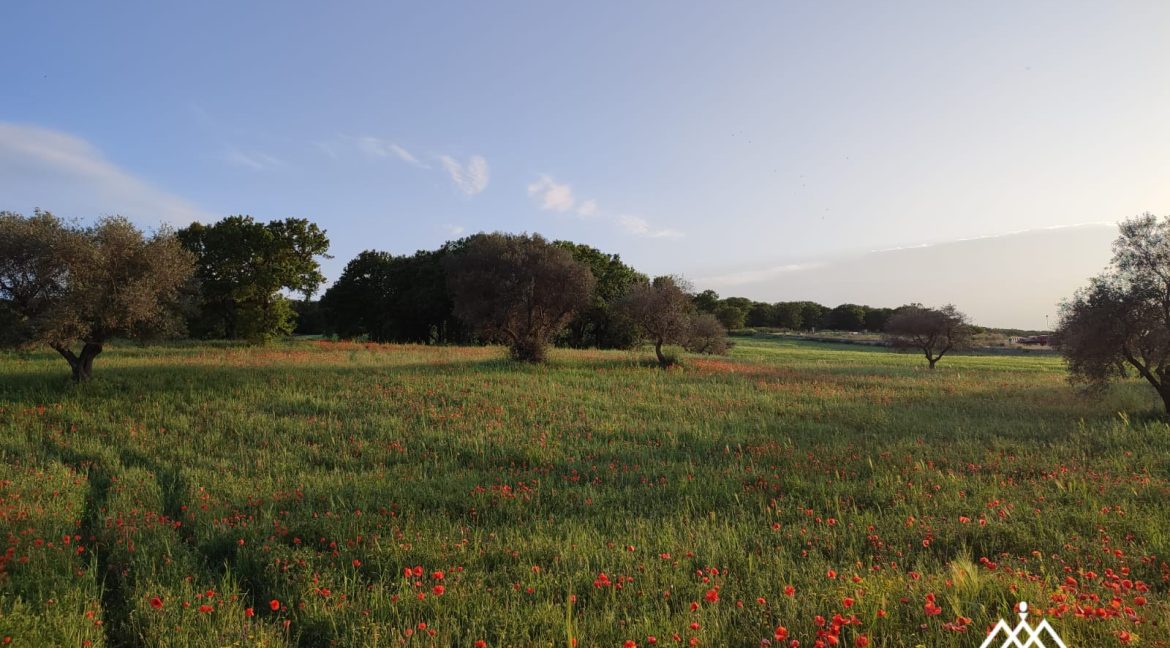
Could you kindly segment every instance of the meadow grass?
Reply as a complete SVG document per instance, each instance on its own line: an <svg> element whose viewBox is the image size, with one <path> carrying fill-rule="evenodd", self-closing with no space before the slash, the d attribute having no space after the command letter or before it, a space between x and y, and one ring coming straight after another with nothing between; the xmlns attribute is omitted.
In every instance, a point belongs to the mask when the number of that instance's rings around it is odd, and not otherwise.
<svg viewBox="0 0 1170 648"><path fill-rule="evenodd" d="M646 367L644 353L557 350L543 367L508 362L502 349L308 342L253 348L225 344L119 345L98 358L93 383L71 386L64 363L47 353L0 355L0 640L15 646L458 646L791 645L976 647L989 626L1024 599L1073 646L1170 645L1170 429L1157 415L1155 394L1133 381L1097 398L1085 398L1066 383L1062 364L1053 356L947 356L932 373L918 355L761 338L740 339L730 358L690 357L668 372Z"/></svg>

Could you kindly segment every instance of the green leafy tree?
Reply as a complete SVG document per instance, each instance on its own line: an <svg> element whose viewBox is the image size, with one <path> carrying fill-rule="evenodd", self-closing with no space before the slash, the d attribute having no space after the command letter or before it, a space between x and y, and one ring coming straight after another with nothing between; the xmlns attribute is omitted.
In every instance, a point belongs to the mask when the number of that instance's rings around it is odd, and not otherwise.
<svg viewBox="0 0 1170 648"><path fill-rule="evenodd" d="M293 334L300 335L321 335L328 332L328 324L325 318L325 312L321 306L320 300L299 300L292 303L295 316L296 326Z"/></svg>
<svg viewBox="0 0 1170 648"><path fill-rule="evenodd" d="M694 295L692 299L694 306L700 311L714 314L720 302L720 297L716 291L708 289Z"/></svg>
<svg viewBox="0 0 1170 648"><path fill-rule="evenodd" d="M440 343L466 341L463 327L454 315L452 299L448 290L443 259L449 252L450 244L436 251L420 251L411 256L395 256L384 252L364 251L348 263L340 278L322 296L322 305L332 329L342 336L349 337L364 335L375 341L388 342Z"/></svg>
<svg viewBox="0 0 1170 648"><path fill-rule="evenodd" d="M621 261L618 255L605 253L593 247L566 241L555 241L554 245L570 252L575 260L587 266L595 279L595 287L588 306L582 309L567 326L561 340L564 345L579 348L595 347L600 348L629 348L637 342L637 332L634 326L615 312L615 304L635 283L647 281L646 277Z"/></svg>
<svg viewBox="0 0 1170 648"><path fill-rule="evenodd" d="M747 310L733 302L723 301L716 306L713 314L725 329L740 329L745 326Z"/></svg>
<svg viewBox="0 0 1170 648"><path fill-rule="evenodd" d="M834 330L855 332L864 330L865 326L865 307L854 304L842 304L830 310L827 316L827 327Z"/></svg>
<svg viewBox="0 0 1170 648"><path fill-rule="evenodd" d="M922 352L928 361L929 368L933 371L937 362L949 351L962 349L970 346L973 334L967 316L959 311L951 304L939 309L928 308L915 304L897 309L887 322L885 338L888 345L900 349L914 349Z"/></svg>
<svg viewBox="0 0 1170 648"><path fill-rule="evenodd" d="M884 331L887 322L894 312L892 308L873 308L865 307L864 324L865 331L879 332Z"/></svg>
<svg viewBox="0 0 1170 648"><path fill-rule="evenodd" d="M812 331L828 326L826 321L829 310L828 308L817 303L809 301L799 302L801 308L800 323L801 330Z"/></svg>
<svg viewBox="0 0 1170 648"><path fill-rule="evenodd" d="M324 280L318 261L319 257L328 258L329 242L325 232L309 220L293 218L265 223L256 222L249 216L231 216L211 225L196 223L178 232L179 240L196 256L199 293L198 313L189 322L192 333L201 337L241 338L259 342L291 333L295 323L295 312L282 291L302 294L308 300Z"/></svg>
<svg viewBox="0 0 1170 648"><path fill-rule="evenodd" d="M777 322L778 316L776 305L762 302L753 302L748 310L746 318L746 325L750 327L774 327L778 326Z"/></svg>
<svg viewBox="0 0 1170 648"><path fill-rule="evenodd" d="M494 233L471 236L443 261L456 315L486 338L507 344L514 359L532 362L544 361L547 347L577 312L588 305L593 292L595 279L587 266L575 260L570 252L547 241L539 235L517 235Z"/></svg>
<svg viewBox="0 0 1170 648"><path fill-rule="evenodd" d="M148 236L122 217L103 218L90 228L66 224L51 214L38 210L31 218L8 212L0 213L0 323L5 324L0 339L7 346L49 345L69 363L74 382L90 380L94 360L111 338L144 339L178 332L182 327L178 311L181 290L193 273L193 259L169 231L164 230Z"/></svg>
<svg viewBox="0 0 1170 648"><path fill-rule="evenodd" d="M802 329L802 319L803 307L800 302L779 302L774 305L775 320L774 326L781 328L792 330L798 330Z"/></svg>

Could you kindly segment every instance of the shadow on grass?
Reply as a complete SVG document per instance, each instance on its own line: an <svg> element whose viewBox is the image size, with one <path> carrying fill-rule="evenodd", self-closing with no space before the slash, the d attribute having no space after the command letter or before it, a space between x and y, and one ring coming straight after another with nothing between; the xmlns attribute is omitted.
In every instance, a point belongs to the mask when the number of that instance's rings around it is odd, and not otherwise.
<svg viewBox="0 0 1170 648"><path fill-rule="evenodd" d="M0 405L39 405L74 398L97 398L123 395L129 391L144 398L164 391L196 396L262 384L276 377L304 380L310 375L314 383L338 376L388 376L433 375L437 373L474 374L541 374L567 369L590 371L657 366L626 358L602 359L555 359L540 365L517 362L506 358L446 359L439 361L349 365L329 362L279 363L256 365L215 365L178 362L170 363L163 359L104 367L100 357L95 364L93 380L76 385L71 381L66 363L42 363L34 370L0 373Z"/></svg>

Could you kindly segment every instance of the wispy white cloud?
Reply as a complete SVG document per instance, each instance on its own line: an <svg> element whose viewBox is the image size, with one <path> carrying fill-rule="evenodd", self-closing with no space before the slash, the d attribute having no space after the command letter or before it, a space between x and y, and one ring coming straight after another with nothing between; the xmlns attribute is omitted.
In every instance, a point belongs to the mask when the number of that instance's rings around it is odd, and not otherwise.
<svg viewBox="0 0 1170 648"><path fill-rule="evenodd" d="M322 153L331 158L335 159L339 157L339 148L336 141L317 141L312 144L317 147Z"/></svg>
<svg viewBox="0 0 1170 648"><path fill-rule="evenodd" d="M417 159L414 155L398 144L390 144L389 148L399 159L422 168L430 168L429 166Z"/></svg>
<svg viewBox="0 0 1170 648"><path fill-rule="evenodd" d="M243 150L232 148L225 153L225 158L229 163L259 171L284 166L284 161L274 156L259 151L251 150Z"/></svg>
<svg viewBox="0 0 1170 648"><path fill-rule="evenodd" d="M458 236L462 234L466 231L465 227L461 225L447 224L443 224L443 229L453 236Z"/></svg>
<svg viewBox="0 0 1170 648"><path fill-rule="evenodd" d="M649 238L676 238L684 236L683 231L667 228L655 228L644 217L625 214L619 214L603 211L594 198L578 200L570 184L558 181L548 174L541 174L538 179L527 185L527 192L530 198L541 210L565 213L570 212L582 218L604 218L628 233L637 236Z"/></svg>
<svg viewBox="0 0 1170 648"><path fill-rule="evenodd" d="M490 174L487 162L482 156L476 155L471 156L465 164L448 155L440 155L439 159L457 189L468 196L480 193L488 186Z"/></svg>
<svg viewBox="0 0 1170 648"><path fill-rule="evenodd" d="M673 229L658 229L652 228L651 224L645 219L639 216L627 215L620 215L617 222L628 232L635 235L651 238L678 238L684 236L683 232Z"/></svg>
<svg viewBox="0 0 1170 648"><path fill-rule="evenodd" d="M396 157L400 160L424 169L430 169L430 165L425 163L404 147L392 141L369 136L351 138L354 143L362 152L371 157L378 158Z"/></svg>
<svg viewBox="0 0 1170 648"><path fill-rule="evenodd" d="M404 146L391 140L372 136L360 136L338 135L331 139L312 142L325 155L334 159L340 158L344 153L356 151L370 159L378 160L390 158L394 158L422 169L429 169L433 167Z"/></svg>
<svg viewBox="0 0 1170 648"><path fill-rule="evenodd" d="M418 154L390 139L368 136L356 137L340 135L332 139L314 143L325 155L337 160L347 152L351 154L355 150L370 159L377 160L394 158L416 167L431 171L437 164L448 174L456 189L467 195L475 195L487 188L491 175L487 160L480 156L472 156L463 161L447 154Z"/></svg>
<svg viewBox="0 0 1170 648"><path fill-rule="evenodd" d="M485 190L490 180L490 170L486 159L479 155L472 155L464 162L450 155L419 154L394 141L374 136L358 136L339 135L332 139L313 143L326 155L335 159L339 158L347 152L351 154L355 150L370 159L377 160L393 158L421 169L430 170L437 164L446 172L457 189L465 195L472 196Z"/></svg>
<svg viewBox="0 0 1170 648"><path fill-rule="evenodd" d="M120 214L147 226L161 221L174 225L185 225L196 220L216 220L214 216L184 199L157 187L107 159L98 149L84 139L62 132L31 125L0 123L0 193L5 199L5 208L28 208L37 206L68 216L86 217L107 214Z"/></svg>
<svg viewBox="0 0 1170 648"><path fill-rule="evenodd" d="M528 194L539 206L543 210L548 210L560 212L565 212L571 210L576 202L570 185L556 182L551 176L542 174L538 180L528 185ZM596 211L596 202L588 201L592 206L592 211Z"/></svg>

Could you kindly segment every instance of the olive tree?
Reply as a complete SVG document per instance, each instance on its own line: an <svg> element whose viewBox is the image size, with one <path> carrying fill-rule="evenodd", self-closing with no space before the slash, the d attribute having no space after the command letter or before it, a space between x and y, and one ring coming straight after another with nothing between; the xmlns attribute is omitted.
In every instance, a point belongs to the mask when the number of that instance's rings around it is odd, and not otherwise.
<svg viewBox="0 0 1170 648"><path fill-rule="evenodd" d="M661 367L666 368L673 362L663 351L663 345L678 344L690 351L704 353L723 353L727 350L726 330L714 314L700 310L702 300L692 296L690 284L680 277L672 276L659 276L652 281L635 283L618 303L617 307L622 316L635 324L646 339L653 343L657 360Z"/></svg>
<svg viewBox="0 0 1170 648"><path fill-rule="evenodd" d="M898 308L886 322L885 337L887 344L895 348L920 350L928 361L929 368L933 370L936 364L948 351L969 347L973 333L967 317L950 304L938 309L924 307L918 304Z"/></svg>
<svg viewBox="0 0 1170 648"><path fill-rule="evenodd" d="M726 354L730 346L727 334L727 330L717 316L709 313L693 313L682 345L686 350L695 353L721 355Z"/></svg>
<svg viewBox="0 0 1170 648"><path fill-rule="evenodd" d="M1170 415L1170 217L1161 219L1147 213L1120 224L1120 236L1114 243L1114 255L1110 267L1063 304L1053 342L1066 361L1072 381L1103 388L1111 379L1124 375L1126 366L1131 367L1158 392L1166 411Z"/></svg>
<svg viewBox="0 0 1170 648"><path fill-rule="evenodd" d="M593 293L595 279L587 266L575 260L569 251L550 243L539 235L485 234L481 233L468 238L443 261L456 316L487 339L507 344L514 359L531 362L543 361L549 344L579 310L587 306Z"/></svg>
<svg viewBox="0 0 1170 648"><path fill-rule="evenodd" d="M670 365L672 361L662 352L665 344L679 344L686 340L691 327L691 315L696 308L687 283L682 278L671 276L659 276L652 281L635 284L618 303L619 312L637 326L645 337L653 344L659 365L664 368Z"/></svg>
<svg viewBox="0 0 1170 648"><path fill-rule="evenodd" d="M117 217L104 218L90 228L68 224L49 213L38 210L30 218L11 212L0 213L0 321L4 326L0 341L8 346L26 347L44 343L55 350L69 363L76 383L91 378L93 361L112 337L137 339L174 332L182 325L177 313L180 296L193 271L193 258L166 229L148 236L125 219Z"/></svg>

